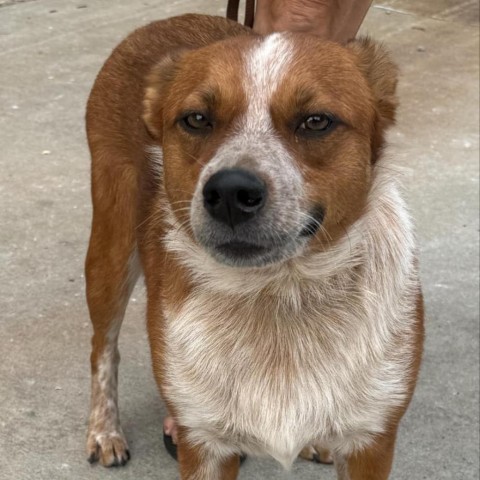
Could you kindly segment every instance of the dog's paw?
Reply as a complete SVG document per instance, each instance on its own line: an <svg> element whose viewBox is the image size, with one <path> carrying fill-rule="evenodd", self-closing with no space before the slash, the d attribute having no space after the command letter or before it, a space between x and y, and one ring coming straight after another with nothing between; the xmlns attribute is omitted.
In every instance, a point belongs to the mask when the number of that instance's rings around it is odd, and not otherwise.
<svg viewBox="0 0 480 480"><path fill-rule="evenodd" d="M333 458L331 453L329 450L322 447L318 444L313 444L306 447L300 452L299 457L317 463L329 464L333 464Z"/></svg>
<svg viewBox="0 0 480 480"><path fill-rule="evenodd" d="M126 464L130 458L130 454L126 440L122 432L114 431L115 432L101 433L89 433L87 440L87 448L88 462L93 463L99 461L101 465L107 467L122 466Z"/></svg>

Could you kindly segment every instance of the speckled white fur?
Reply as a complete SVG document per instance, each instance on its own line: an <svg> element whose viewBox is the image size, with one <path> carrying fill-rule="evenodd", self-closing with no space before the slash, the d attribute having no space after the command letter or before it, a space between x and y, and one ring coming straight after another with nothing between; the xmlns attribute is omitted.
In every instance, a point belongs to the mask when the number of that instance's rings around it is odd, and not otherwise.
<svg viewBox="0 0 480 480"><path fill-rule="evenodd" d="M126 295L122 298L123 303L118 306L115 316L112 320L110 329L106 335L106 344L98 362L98 370L92 377L91 410L90 414L88 434L90 447L94 442L101 446L115 439L121 439L126 445L126 441L120 424L118 406L118 366L120 357L118 351L118 338L128 300L139 276L141 269L137 250L133 250L128 263L128 275L126 281Z"/></svg>

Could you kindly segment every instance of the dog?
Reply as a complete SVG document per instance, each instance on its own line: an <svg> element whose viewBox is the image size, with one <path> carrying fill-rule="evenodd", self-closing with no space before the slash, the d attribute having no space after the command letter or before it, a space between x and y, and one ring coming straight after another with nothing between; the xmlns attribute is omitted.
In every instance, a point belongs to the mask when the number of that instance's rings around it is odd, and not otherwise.
<svg viewBox="0 0 480 480"><path fill-rule="evenodd" d="M423 304L413 228L397 180L384 155L386 130L395 122L397 69L385 49L369 39L354 40L344 47L306 34L276 33L264 37L237 23L218 17L186 15L152 23L131 33L113 52L98 75L89 98L86 117L88 141L92 159L93 222L86 264L87 299L94 330L91 355L92 395L87 447L89 459L107 466L124 464L131 457L119 420L117 400L118 337L128 298L142 271L147 288L147 324L155 380L178 430L178 457L181 479L230 480L237 478L240 454L271 456L288 468L298 455L318 461L332 456L340 480L386 480L390 474L398 425L412 397L420 365L423 340Z"/></svg>

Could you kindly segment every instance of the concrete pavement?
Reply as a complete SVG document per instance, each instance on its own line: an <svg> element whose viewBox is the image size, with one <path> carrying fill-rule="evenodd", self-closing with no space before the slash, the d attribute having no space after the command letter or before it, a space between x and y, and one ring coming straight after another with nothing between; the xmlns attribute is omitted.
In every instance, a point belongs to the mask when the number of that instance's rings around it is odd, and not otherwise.
<svg viewBox="0 0 480 480"><path fill-rule="evenodd" d="M131 446L132 460L125 468L108 470L86 463L84 447L89 394L89 338L91 332L84 297L83 263L90 221L89 164L83 121L86 98L96 73L114 46L134 28L155 19L188 12L224 14L224 0L43 0L20 2L1 0L0 5L0 465L0 480L177 479L176 465L165 453L161 439L161 424L164 411L152 377L143 318L145 305L142 285L134 292L121 335L120 406L123 425ZM404 176L418 230L421 266L427 312L427 342L422 372L416 395L400 431L393 480L467 480L479 478L479 414L478 181L479 86L478 69L478 1L383 0L370 10L362 31L384 41L401 67L399 124L392 132L390 154L409 170ZM291 472L285 472L272 461L249 459L242 469L240 479L334 479L332 468L298 461Z"/></svg>

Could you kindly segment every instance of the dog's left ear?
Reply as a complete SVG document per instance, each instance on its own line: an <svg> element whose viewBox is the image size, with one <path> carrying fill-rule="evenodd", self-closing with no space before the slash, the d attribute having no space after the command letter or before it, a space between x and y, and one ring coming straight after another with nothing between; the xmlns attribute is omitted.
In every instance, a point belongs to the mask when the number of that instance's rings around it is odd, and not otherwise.
<svg viewBox="0 0 480 480"><path fill-rule="evenodd" d="M382 46L367 37L364 37L347 43L347 48L354 52L358 60L358 65L365 77L372 91L376 106L375 130L372 139L372 147L373 161L377 157L383 145L383 138L385 130L390 126L394 124L398 102L396 94L396 89L398 81L398 68L391 58L387 50Z"/></svg>

